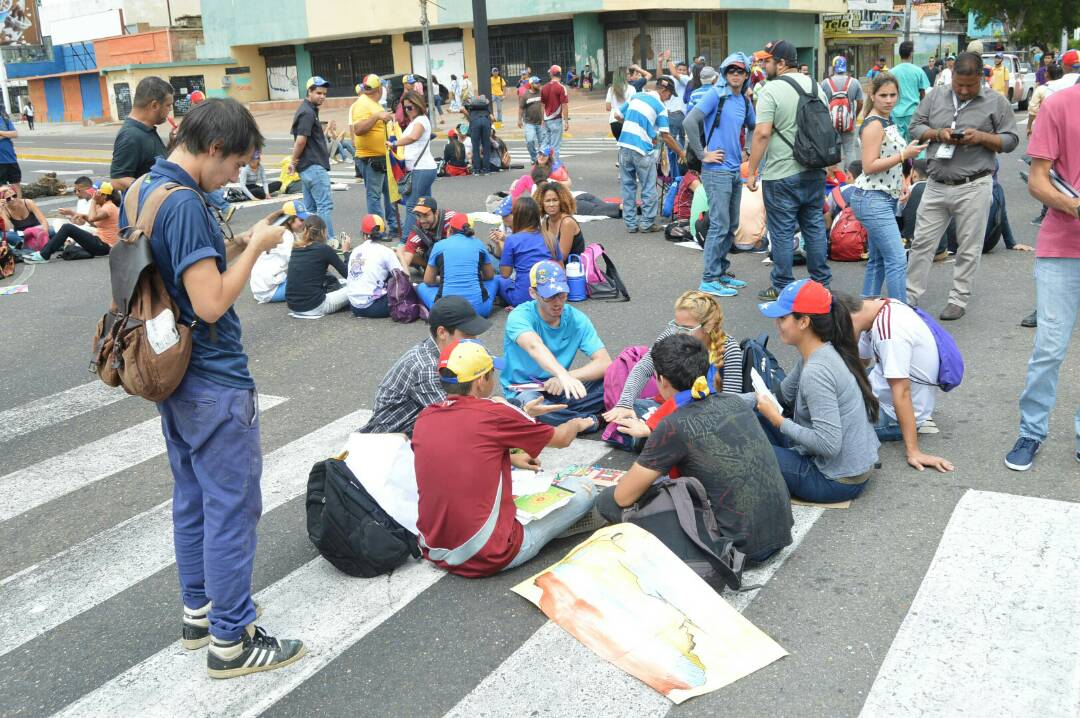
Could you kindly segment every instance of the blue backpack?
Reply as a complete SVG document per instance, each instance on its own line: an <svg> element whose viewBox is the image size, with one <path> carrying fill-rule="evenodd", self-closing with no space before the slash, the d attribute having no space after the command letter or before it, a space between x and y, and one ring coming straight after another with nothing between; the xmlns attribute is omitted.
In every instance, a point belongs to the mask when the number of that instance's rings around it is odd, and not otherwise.
<svg viewBox="0 0 1080 718"><path fill-rule="evenodd" d="M742 391L746 394L754 391L751 375L751 369L756 369L770 390L779 398L781 394L781 385L786 375L775 356L766 348L769 337L768 333L763 333L754 338L748 338L739 343L743 352L742 383Z"/></svg>
<svg viewBox="0 0 1080 718"><path fill-rule="evenodd" d="M912 306L912 308L928 327L935 339L939 360L938 387L943 391L948 392L960 385L964 374L964 362L957 344L950 334L934 319L920 308ZM911 379L917 383L926 383Z"/></svg>

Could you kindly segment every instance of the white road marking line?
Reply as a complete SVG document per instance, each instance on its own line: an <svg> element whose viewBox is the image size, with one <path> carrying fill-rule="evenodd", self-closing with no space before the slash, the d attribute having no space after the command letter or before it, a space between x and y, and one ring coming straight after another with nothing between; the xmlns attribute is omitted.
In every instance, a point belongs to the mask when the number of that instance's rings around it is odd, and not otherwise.
<svg viewBox="0 0 1080 718"><path fill-rule="evenodd" d="M215 681L206 676L205 653L184 651L178 642L134 666L60 711L57 716L113 715L172 716L179 704L191 715L227 715L256 716L289 693L447 574L426 562L410 562L390 575L371 579L353 579L339 572L319 557L254 596L267 609L266 624L276 636L302 638L311 652L295 665L267 675L249 675L242 681ZM556 470L571 463L593 463L611 448L601 442L578 440L566 449L545 451L542 457L545 469Z"/></svg>
<svg viewBox="0 0 1080 718"><path fill-rule="evenodd" d="M6 608L0 615L0 656L10 651L136 584L175 561L172 537L171 501L166 501L33 566L0 581L0 604ZM264 459L262 490L264 515L303 492L311 465L340 451L349 433L365 422L371 411L361 410L345 416L268 454Z"/></svg>
<svg viewBox="0 0 1080 718"><path fill-rule="evenodd" d="M921 586L887 654L860 715L865 717L986 715L1073 718L1080 714L1080 551L1080 504L972 490L959 500Z"/></svg>
<svg viewBox="0 0 1080 718"><path fill-rule="evenodd" d="M0 477L0 521L5 521L29 510L143 462L166 452L166 445L162 435L160 418L154 418L22 469ZM285 402L285 398L261 394L259 398L261 410L266 410Z"/></svg>
<svg viewBox="0 0 1080 718"><path fill-rule="evenodd" d="M130 396L121 389L109 387L99 381L92 381L4 411L0 411L0 425L5 429L0 435L1 442L41 429L119 401Z"/></svg>
<svg viewBox="0 0 1080 718"><path fill-rule="evenodd" d="M543 706L547 715L579 715L581 705L589 705L591 715L666 716L673 705L667 698L594 653L555 623L548 621L472 691L445 715L449 718L470 718L477 715L523 715L528 707ZM792 506L795 521L792 543L768 563L744 572L744 585L767 582L795 550L825 510L817 507ZM724 598L741 613L746 609L760 591L725 593ZM536 667L541 665L550 673L542 680L536 680Z"/></svg>

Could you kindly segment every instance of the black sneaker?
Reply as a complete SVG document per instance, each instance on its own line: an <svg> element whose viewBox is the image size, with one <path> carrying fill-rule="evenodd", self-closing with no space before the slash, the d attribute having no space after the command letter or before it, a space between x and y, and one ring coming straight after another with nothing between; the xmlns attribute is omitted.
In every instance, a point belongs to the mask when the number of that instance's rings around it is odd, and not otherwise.
<svg viewBox="0 0 1080 718"><path fill-rule="evenodd" d="M205 646L210 642L210 638L208 614L213 602L209 602L204 606L198 609L191 609L184 605L182 631L182 646L188 650L196 650ZM262 607L255 602L256 619L262 615Z"/></svg>
<svg viewBox="0 0 1080 718"><path fill-rule="evenodd" d="M241 639L229 642L212 637L207 656L207 665L208 673L211 678L224 679L280 668L296 662L307 652L302 640L272 638L261 628L252 623L247 626L245 634Z"/></svg>
<svg viewBox="0 0 1080 718"><path fill-rule="evenodd" d="M767 302L776 301L778 298L779 294L776 289L771 286L759 292L757 296L759 300Z"/></svg>

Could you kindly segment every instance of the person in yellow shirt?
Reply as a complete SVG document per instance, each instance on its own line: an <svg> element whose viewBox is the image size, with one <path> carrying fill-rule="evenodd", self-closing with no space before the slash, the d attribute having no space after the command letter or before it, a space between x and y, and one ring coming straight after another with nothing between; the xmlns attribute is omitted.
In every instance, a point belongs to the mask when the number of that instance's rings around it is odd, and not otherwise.
<svg viewBox="0 0 1080 718"><path fill-rule="evenodd" d="M1009 71L1004 62L1004 54L999 52L995 55L994 64L991 70L990 84L992 89L1002 95L1008 98L1008 91L1010 83L1010 76Z"/></svg>
<svg viewBox="0 0 1080 718"><path fill-rule="evenodd" d="M381 77L369 73L357 87L358 98L350 108L349 122L354 138L356 170L363 179L366 195L367 213L383 216L386 220L389 237L400 236L400 227L396 208L390 200L389 187L387 176L387 123L393 121L393 115L382 107L379 102L382 91Z"/></svg>
<svg viewBox="0 0 1080 718"><path fill-rule="evenodd" d="M496 127L501 127L503 119L503 98L506 86L505 80L502 76L498 67L491 67L491 94L496 110Z"/></svg>

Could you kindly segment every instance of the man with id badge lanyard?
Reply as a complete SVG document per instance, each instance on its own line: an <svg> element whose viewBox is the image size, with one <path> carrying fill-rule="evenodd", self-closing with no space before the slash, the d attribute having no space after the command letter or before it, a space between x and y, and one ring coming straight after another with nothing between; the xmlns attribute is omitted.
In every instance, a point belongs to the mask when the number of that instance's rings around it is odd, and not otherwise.
<svg viewBox="0 0 1080 718"><path fill-rule="evenodd" d="M957 320L965 314L978 267L989 209L992 201L992 177L997 153L1013 152L1019 142L1014 114L1006 98L982 86L982 59L976 53L961 53L955 62L950 86L935 87L920 103L912 119L908 134L919 142L928 143L929 177L920 207L908 262L907 294L909 302L917 305L925 292L937 243L951 220L956 221L958 246L952 286L947 305L940 315L942 320Z"/></svg>

